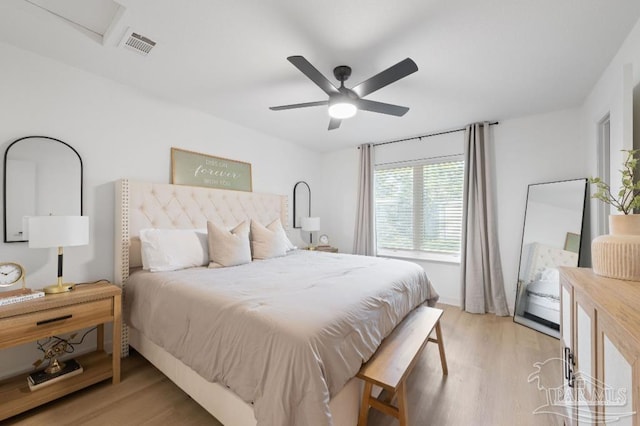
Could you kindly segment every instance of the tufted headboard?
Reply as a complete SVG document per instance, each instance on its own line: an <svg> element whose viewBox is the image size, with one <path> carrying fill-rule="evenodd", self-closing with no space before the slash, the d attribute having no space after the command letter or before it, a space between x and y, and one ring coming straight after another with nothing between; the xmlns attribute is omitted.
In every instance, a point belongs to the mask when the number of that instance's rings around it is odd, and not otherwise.
<svg viewBox="0 0 640 426"><path fill-rule="evenodd" d="M545 268L556 268L560 266L570 266L574 267L578 265L578 253L567 251L562 249L535 242L528 245L527 252L526 273L523 275L524 283L529 283L535 280L537 275Z"/></svg>
<svg viewBox="0 0 640 426"><path fill-rule="evenodd" d="M139 231L146 228L199 229L206 228L207 220L228 228L234 227L243 220L252 219L266 225L279 217L285 229L287 225L287 197L283 195L267 194L167 184L161 184L131 181L127 179L122 179L115 182L115 245L114 283L124 288L131 269L142 267ZM123 321L121 356L128 356L128 330Z"/></svg>
<svg viewBox="0 0 640 426"><path fill-rule="evenodd" d="M253 219L265 225L280 217L283 226L287 227L287 197L282 195L256 193L199 187L131 181L126 178L115 182L116 207L115 216L115 262L114 279L116 284L122 286L128 277L130 269L142 266L139 231L146 228L200 229L206 228L207 220L230 229L243 220Z"/></svg>

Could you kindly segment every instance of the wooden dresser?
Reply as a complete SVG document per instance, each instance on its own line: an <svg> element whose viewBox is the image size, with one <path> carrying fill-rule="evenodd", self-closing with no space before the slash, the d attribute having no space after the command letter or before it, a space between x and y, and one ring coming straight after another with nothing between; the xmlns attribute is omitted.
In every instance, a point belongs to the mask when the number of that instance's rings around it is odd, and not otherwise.
<svg viewBox="0 0 640 426"><path fill-rule="evenodd" d="M590 268L561 268L561 342L563 347L564 373L563 382L565 393L575 403L565 404L569 417L565 423L570 425L611 423L622 426L632 425L640 426L640 346L640 282L618 280L595 275Z"/></svg>

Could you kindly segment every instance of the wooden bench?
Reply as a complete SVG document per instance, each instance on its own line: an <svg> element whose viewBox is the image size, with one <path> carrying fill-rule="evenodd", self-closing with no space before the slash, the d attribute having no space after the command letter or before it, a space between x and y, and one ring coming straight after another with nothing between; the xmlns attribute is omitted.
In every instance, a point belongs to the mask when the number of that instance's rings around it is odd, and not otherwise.
<svg viewBox="0 0 640 426"><path fill-rule="evenodd" d="M362 367L357 376L364 380L365 384L358 422L358 426L367 426L369 406L399 419L400 426L408 426L406 391L405 382L426 344L430 341L438 344L443 375L447 375L448 371L442 337L440 321L443 311L439 309L423 306L415 309L384 340L374 355ZM380 399L371 395L373 385L380 386L383 390ZM398 404L397 408L391 404L396 396ZM435 327L436 339L429 337Z"/></svg>

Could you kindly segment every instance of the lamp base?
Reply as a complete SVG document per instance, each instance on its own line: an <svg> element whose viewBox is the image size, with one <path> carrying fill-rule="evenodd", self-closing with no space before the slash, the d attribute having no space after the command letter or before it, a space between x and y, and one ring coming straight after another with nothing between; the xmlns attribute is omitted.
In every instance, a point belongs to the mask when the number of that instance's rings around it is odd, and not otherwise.
<svg viewBox="0 0 640 426"><path fill-rule="evenodd" d="M75 283L63 283L59 284L56 284L45 287L43 290L45 294L54 294L67 292L72 291L75 287Z"/></svg>

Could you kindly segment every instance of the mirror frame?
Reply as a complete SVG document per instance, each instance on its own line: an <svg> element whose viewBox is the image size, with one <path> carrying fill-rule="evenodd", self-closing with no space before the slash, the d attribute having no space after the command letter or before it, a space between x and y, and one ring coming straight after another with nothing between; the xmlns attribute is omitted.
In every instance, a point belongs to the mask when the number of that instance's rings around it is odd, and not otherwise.
<svg viewBox="0 0 640 426"><path fill-rule="evenodd" d="M60 143L70 149L77 157L80 164L80 215L83 215L83 192L84 188L83 181L83 162L81 157L77 151L69 144L61 140L49 136L31 135L33 136L28 136L17 139L10 144L5 150L3 168L3 215L4 243L11 243L28 242L28 240L8 240L7 235L7 165L8 155L11 147L17 143L26 139L36 138L45 139Z"/></svg>
<svg viewBox="0 0 640 426"><path fill-rule="evenodd" d="M520 253L518 260L518 268L515 303L513 317L514 322L556 338L560 338L560 331L541 323L534 325L529 322L525 323L517 320L517 318L525 318L518 313L518 308L521 297L521 277L522 259L524 248L525 235L527 220L527 211L529 207L530 195L531 187L536 186L558 183L573 182L584 182L584 190L582 194L582 205L580 229L580 240L578 246L578 257L576 267L580 266L582 260L584 239L588 204L588 194L589 186L587 178L577 178L555 181L529 184L527 188L527 195L525 205L525 212L523 220L523 224ZM559 280L558 284L559 295L561 291L561 285ZM558 326L560 326L560 315L558 318Z"/></svg>
<svg viewBox="0 0 640 426"><path fill-rule="evenodd" d="M298 202L297 197L297 189L300 184L304 184L307 188L308 204L308 212L306 217L311 216L311 193L310 186L304 181L299 181L294 185L293 192L293 229L301 229L302 225L297 222L297 206Z"/></svg>

